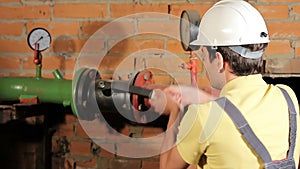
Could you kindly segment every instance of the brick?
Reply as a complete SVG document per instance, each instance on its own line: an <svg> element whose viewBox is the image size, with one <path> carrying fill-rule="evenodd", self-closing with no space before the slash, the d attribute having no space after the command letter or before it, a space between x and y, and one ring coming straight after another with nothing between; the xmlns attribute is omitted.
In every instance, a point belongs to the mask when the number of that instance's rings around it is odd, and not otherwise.
<svg viewBox="0 0 300 169"><path fill-rule="evenodd" d="M272 40L269 44L265 52L265 54L279 54L277 55L282 54L291 54L291 46L289 41L287 40Z"/></svg>
<svg viewBox="0 0 300 169"><path fill-rule="evenodd" d="M0 51L3 52L32 52L33 55L32 49L31 51L30 47L27 44L27 40L16 40L4 39L0 39Z"/></svg>
<svg viewBox="0 0 300 169"><path fill-rule="evenodd" d="M109 80L113 78L113 74L111 73L105 72L101 72L101 78L103 79L107 79L105 80L109 79Z"/></svg>
<svg viewBox="0 0 300 169"><path fill-rule="evenodd" d="M116 21L108 22L84 22L82 26L82 31L83 35L89 35L93 34L94 37L100 37L108 39L117 39L119 38L121 40L128 37L135 35L135 23L131 21L117 20Z"/></svg>
<svg viewBox="0 0 300 169"><path fill-rule="evenodd" d="M24 25L25 24L21 23L15 22L17 23L0 23L0 30L1 28L0 36L21 36L23 33Z"/></svg>
<svg viewBox="0 0 300 169"><path fill-rule="evenodd" d="M73 155L87 156L91 154L91 144L90 142L76 141L72 141L70 147L70 153Z"/></svg>
<svg viewBox="0 0 300 169"><path fill-rule="evenodd" d="M184 9L185 10L194 10L198 11L200 18L204 15L204 13L213 5L211 4L172 4L170 7L171 11L170 9L170 14L174 15L178 17L180 17L180 16ZM211 0L210 2L212 2Z"/></svg>
<svg viewBox="0 0 300 169"><path fill-rule="evenodd" d="M23 68L26 69L35 69L35 65L33 61L33 57L31 56L27 57L22 58Z"/></svg>
<svg viewBox="0 0 300 169"><path fill-rule="evenodd" d="M56 140L51 140L52 143L50 144L52 145L51 152L55 153L60 151L60 148Z"/></svg>
<svg viewBox="0 0 300 169"><path fill-rule="evenodd" d="M117 149L116 155L119 156L127 157L132 158L142 158L155 156L160 154L161 146L161 140L154 137L152 138L148 138L147 140L139 141L127 142L129 143L123 142L116 144L116 151Z"/></svg>
<svg viewBox="0 0 300 169"><path fill-rule="evenodd" d="M300 5L296 5L294 6L293 6L292 10L294 14L296 14L298 16L298 20L300 17Z"/></svg>
<svg viewBox="0 0 300 169"><path fill-rule="evenodd" d="M187 52L183 50L181 43L181 41L180 40L170 39L167 41L167 51L171 53L180 54L187 53Z"/></svg>
<svg viewBox="0 0 300 169"><path fill-rule="evenodd" d="M93 37L88 38L86 42L84 42L84 46L81 48L80 52L80 56L81 56L85 57L86 55L91 56L95 56L99 57L104 56L107 54L107 50L105 45L107 44L107 41L101 37L102 38L95 37L91 36Z"/></svg>
<svg viewBox="0 0 300 169"><path fill-rule="evenodd" d="M273 58L267 59L266 64L266 72L269 73L300 73L300 69L299 64L300 64L300 60L299 58L293 59L289 59L282 57L280 58Z"/></svg>
<svg viewBox="0 0 300 169"><path fill-rule="evenodd" d="M19 0L0 0L0 2L19 2Z"/></svg>
<svg viewBox="0 0 300 169"><path fill-rule="evenodd" d="M115 18L127 16L132 14L148 12L156 12L163 13L167 14L168 10L168 8L167 4L110 4L110 14L112 18Z"/></svg>
<svg viewBox="0 0 300 169"><path fill-rule="evenodd" d="M73 137L74 135L74 128L73 124L60 124L58 127L57 131L54 133L54 136L60 136Z"/></svg>
<svg viewBox="0 0 300 169"><path fill-rule="evenodd" d="M76 137L85 138L89 138L89 137L86 133L84 129L83 129L81 125L77 125L76 128Z"/></svg>
<svg viewBox="0 0 300 169"><path fill-rule="evenodd" d="M285 3L294 2L299 2L299 0L260 0L260 2L287 2Z"/></svg>
<svg viewBox="0 0 300 169"><path fill-rule="evenodd" d="M111 133L110 132L108 128L106 123L102 122L99 121L99 119L95 119L97 120L89 121L80 120L80 124L81 128L84 130L79 129L80 133L77 133L77 136L80 137L86 137L86 134L89 138L96 139L101 139L99 140L106 138L104 139L109 139L114 140L112 139L117 139L118 137ZM79 125L77 126L78 128L79 126Z"/></svg>
<svg viewBox="0 0 300 169"><path fill-rule="evenodd" d="M51 16L51 6L47 5L35 5L33 6L1 6L0 9L0 18L3 19L49 19Z"/></svg>
<svg viewBox="0 0 300 169"><path fill-rule="evenodd" d="M172 78L174 79L174 84L178 84L189 85L191 84L191 79L188 75L190 74L185 74L185 76L180 76L176 75L178 76L174 75Z"/></svg>
<svg viewBox="0 0 300 169"><path fill-rule="evenodd" d="M99 64L99 69L102 70L120 71L128 71L133 69L134 67L134 58L130 56L125 57L121 56L105 56L101 61L100 66Z"/></svg>
<svg viewBox="0 0 300 169"><path fill-rule="evenodd" d="M168 75L161 75L157 74L159 75L154 75L153 79L154 78L156 84L163 85L170 85L172 81L170 76Z"/></svg>
<svg viewBox="0 0 300 169"><path fill-rule="evenodd" d="M199 88L211 87L211 85L209 79L207 77L203 77L199 76L197 78L197 83Z"/></svg>
<svg viewBox="0 0 300 169"><path fill-rule="evenodd" d="M66 154L70 152L70 147L69 142L65 136L61 137L60 137L53 139L52 140L52 152L54 156L57 156L62 157L66 155Z"/></svg>
<svg viewBox="0 0 300 169"><path fill-rule="evenodd" d="M0 69L19 69L20 67L20 61L21 61L20 57L14 56L0 56Z"/></svg>
<svg viewBox="0 0 300 169"><path fill-rule="evenodd" d="M191 78L187 73L185 76L181 75L182 76L174 76L175 85L176 84L191 85ZM211 87L209 80L207 77L201 77L200 73L197 77L197 81L198 87Z"/></svg>
<svg viewBox="0 0 300 169"><path fill-rule="evenodd" d="M140 169L158 169L160 164L159 165L159 161L151 161L143 160L142 163L142 168Z"/></svg>
<svg viewBox="0 0 300 169"><path fill-rule="evenodd" d="M113 46L109 52L112 53L117 53L126 54L124 53L130 54L146 49L153 49L151 48L158 49L164 49L164 41L159 39L127 39L118 43L114 46Z"/></svg>
<svg viewBox="0 0 300 169"><path fill-rule="evenodd" d="M156 20L146 21L148 20L142 21L141 20L138 24L138 31L140 34L145 33L149 33L162 36L163 37L169 37L179 39L179 26L180 22L178 22L179 20L165 20L154 19Z"/></svg>
<svg viewBox="0 0 300 169"><path fill-rule="evenodd" d="M143 132L143 138L152 137L156 136L163 133L164 132L162 128L148 127L144 127Z"/></svg>
<svg viewBox="0 0 300 169"><path fill-rule="evenodd" d="M82 31L82 35L92 35L101 28L105 25L109 23L109 22L92 21L86 21L88 22L82 22L81 31Z"/></svg>
<svg viewBox="0 0 300 169"><path fill-rule="evenodd" d="M100 155L100 157L110 158L114 158L115 156L114 151L115 153L115 146L114 144L106 143L101 143L100 146L101 147L99 155Z"/></svg>
<svg viewBox="0 0 300 169"><path fill-rule="evenodd" d="M131 159L133 160L129 159L111 159L109 164L108 168L112 168L114 169L121 168L136 169L140 169L141 163L141 161L139 160Z"/></svg>
<svg viewBox="0 0 300 169"><path fill-rule="evenodd" d="M96 164L97 161L96 158L90 158L92 159L81 161L76 161L76 167L80 167L91 168L98 167L96 166L97 162Z"/></svg>
<svg viewBox="0 0 300 169"><path fill-rule="evenodd" d="M76 164L74 159L72 158L66 158L64 159L64 163L62 167L62 168L66 168L70 169L75 168Z"/></svg>
<svg viewBox="0 0 300 169"><path fill-rule="evenodd" d="M111 159L112 158L99 158L97 164L98 168L101 169L107 169L109 166Z"/></svg>
<svg viewBox="0 0 300 169"><path fill-rule="evenodd" d="M265 20L266 19L288 19L289 15L289 9L288 5L271 5L267 4L269 5L255 5L255 8L261 13Z"/></svg>
<svg viewBox="0 0 300 169"><path fill-rule="evenodd" d="M127 21L120 19L122 20L116 20L108 23L97 30L99 32L95 32L95 34L93 34L93 37L101 37L110 40L116 41L120 41L129 37L136 35L136 24L132 21ZM97 27L94 27L93 30L96 31L95 29ZM111 46L110 44L109 46Z"/></svg>
<svg viewBox="0 0 300 169"><path fill-rule="evenodd" d="M300 57L300 41L297 41L295 45L295 55L296 57Z"/></svg>
<svg viewBox="0 0 300 169"><path fill-rule="evenodd" d="M171 57L168 57L164 58L147 58L146 63L146 67L149 68L155 68L162 71L167 73L168 74L178 73L189 72L189 69L184 68L186 69L181 68L182 65L185 65L190 63L189 58ZM197 70L198 72L202 71L202 65L200 59L197 59Z"/></svg>
<svg viewBox="0 0 300 169"><path fill-rule="evenodd" d="M68 57L70 58L66 58L64 61L64 65L61 66L61 69L66 70L73 70L71 71L75 70L76 62L76 57Z"/></svg>
<svg viewBox="0 0 300 169"><path fill-rule="evenodd" d="M56 18L99 18L105 18L107 15L107 5L105 4L73 4L67 3L69 4L55 4L53 8L54 12L54 15L52 15Z"/></svg>
<svg viewBox="0 0 300 169"><path fill-rule="evenodd" d="M28 22L27 25L27 34L29 34L29 30L30 31L35 28L40 27L44 28L49 31L49 32L52 37L59 36L74 36L79 35L79 22L67 21L63 21L65 22Z"/></svg>
<svg viewBox="0 0 300 169"><path fill-rule="evenodd" d="M72 80L73 78L73 74L66 73L64 77L64 78L68 80Z"/></svg>
<svg viewBox="0 0 300 169"><path fill-rule="evenodd" d="M65 118L66 123L74 122L78 122L78 119L74 116L76 115L71 114L67 114L66 113Z"/></svg>
<svg viewBox="0 0 300 169"><path fill-rule="evenodd" d="M50 47L50 51L53 52L70 53L79 52L83 49L82 48L86 42L86 39L69 39L69 37L63 36L62 36L55 39L54 38Z"/></svg>
<svg viewBox="0 0 300 169"><path fill-rule="evenodd" d="M52 71L56 69L60 70L72 70L74 69L70 69L71 67L69 68L67 69L65 65L66 59L64 57L48 56L47 57L43 57L43 70L52 70Z"/></svg>
<svg viewBox="0 0 300 169"><path fill-rule="evenodd" d="M80 55L77 60L76 63L77 68L90 67L98 67L101 61L101 59L103 56L100 57L96 56L86 56Z"/></svg>
<svg viewBox="0 0 300 169"><path fill-rule="evenodd" d="M267 25L269 29L269 33L271 38L295 38L300 37L300 31L299 26L300 28L300 22L268 22Z"/></svg>

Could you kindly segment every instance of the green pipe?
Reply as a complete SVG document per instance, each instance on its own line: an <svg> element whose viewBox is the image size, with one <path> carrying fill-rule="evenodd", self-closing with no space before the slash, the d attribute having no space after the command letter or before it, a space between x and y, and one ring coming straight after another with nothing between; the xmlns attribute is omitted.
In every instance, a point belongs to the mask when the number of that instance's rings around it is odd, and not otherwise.
<svg viewBox="0 0 300 169"><path fill-rule="evenodd" d="M55 70L52 72L54 77L56 78L54 79L60 79L58 80L63 79L65 78L61 75L61 74L59 70L55 69L57 70Z"/></svg>
<svg viewBox="0 0 300 169"><path fill-rule="evenodd" d="M42 75L41 70L42 65L41 64L37 64L36 67L36 79L40 79L41 77L41 73Z"/></svg>
<svg viewBox="0 0 300 169"><path fill-rule="evenodd" d="M40 72L41 74L41 67L36 67L37 73L35 77L0 77L0 101L9 101L18 102L23 99L27 99L38 98L39 103L50 103L61 104L65 106L71 106L72 111L74 115L78 117L78 115L75 103L76 103L76 99L75 95L76 95L75 89L77 88L78 82L81 76L88 68L83 68L77 71L76 72L73 80L65 80L58 70L53 71L54 79L46 78L42 78ZM81 94L80 92L76 94Z"/></svg>
<svg viewBox="0 0 300 169"><path fill-rule="evenodd" d="M31 77L2 77L0 80L0 101L17 101L20 97L25 95L32 96L36 96L41 103L45 102L49 103L53 103L62 104L65 106L73 106L72 97L72 80L56 79L41 78Z"/></svg>

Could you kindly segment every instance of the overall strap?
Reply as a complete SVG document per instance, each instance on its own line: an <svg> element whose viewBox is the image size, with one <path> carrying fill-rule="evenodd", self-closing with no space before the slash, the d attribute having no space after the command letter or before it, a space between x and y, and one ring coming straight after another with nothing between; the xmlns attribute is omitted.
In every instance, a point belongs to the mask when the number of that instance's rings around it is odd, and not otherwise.
<svg viewBox="0 0 300 169"><path fill-rule="evenodd" d="M242 114L238 109L231 101L224 97L223 97L216 100L216 101L222 109L223 108L235 124L236 126L247 141L248 143L255 151L260 157L263 161L265 165L265 168L268 168L268 166L272 166L272 160L270 155L266 148L263 144L257 137ZM290 146L288 153L288 158L289 158L293 159L293 155L295 146L296 132L296 113L294 105L290 97L286 91L284 89L280 88L283 94L287 101L289 107L290 131L290 136L289 140Z"/></svg>
<svg viewBox="0 0 300 169"><path fill-rule="evenodd" d="M297 114L295 108L295 106L291 98L287 92L287 91L282 88L279 87L279 88L282 92L284 96L287 101L289 109L289 119L290 123L289 138L290 148L289 146L288 157L286 158L293 158L294 151L295 147L296 138L297 124L296 120L297 118Z"/></svg>
<svg viewBox="0 0 300 169"><path fill-rule="evenodd" d="M215 101L220 105L220 107L224 109L225 111L229 116L235 124L236 126L239 130L241 134L242 134L249 144L261 158L263 161L265 165L271 164L272 162L270 155L265 147L262 143L257 137L254 133L252 129L244 117L234 104L233 106L231 101L224 97L220 98Z"/></svg>

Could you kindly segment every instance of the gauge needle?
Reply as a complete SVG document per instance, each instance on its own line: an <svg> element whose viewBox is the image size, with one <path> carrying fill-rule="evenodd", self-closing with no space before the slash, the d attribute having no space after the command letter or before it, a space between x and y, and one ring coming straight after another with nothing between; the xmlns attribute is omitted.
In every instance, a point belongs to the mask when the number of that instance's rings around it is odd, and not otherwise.
<svg viewBox="0 0 300 169"><path fill-rule="evenodd" d="M41 36L35 43L37 43L45 37ZM47 37L49 37L48 35Z"/></svg>

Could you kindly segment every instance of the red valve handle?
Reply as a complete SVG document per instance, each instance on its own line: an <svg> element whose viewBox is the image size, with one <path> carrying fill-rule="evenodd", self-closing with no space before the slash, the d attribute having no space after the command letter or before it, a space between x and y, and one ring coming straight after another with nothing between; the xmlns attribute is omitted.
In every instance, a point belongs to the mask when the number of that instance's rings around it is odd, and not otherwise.
<svg viewBox="0 0 300 169"><path fill-rule="evenodd" d="M39 46L39 44L37 43L35 43L34 56L34 60L33 61L35 65L37 65L41 63L40 56L40 54L38 50Z"/></svg>

